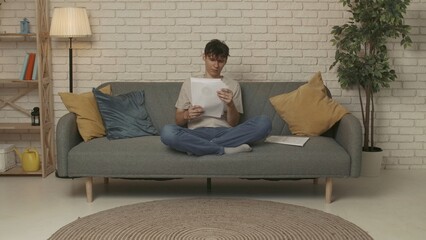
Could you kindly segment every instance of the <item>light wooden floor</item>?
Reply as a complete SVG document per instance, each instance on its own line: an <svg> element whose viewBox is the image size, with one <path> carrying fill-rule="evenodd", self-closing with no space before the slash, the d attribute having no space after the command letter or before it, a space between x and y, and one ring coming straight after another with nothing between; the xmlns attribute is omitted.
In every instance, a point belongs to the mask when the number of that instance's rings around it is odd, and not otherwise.
<svg viewBox="0 0 426 240"><path fill-rule="evenodd" d="M37 177L0 177L0 239L15 240L45 240L58 229L64 225L78 218L104 210L124 205L154 200L177 198L188 198L200 196L249 198L294 204L317 209L337 215L356 224L368 232L375 240L416 240L425 239L426 233L426 170L384 170L379 178L335 179L333 189L335 201L331 204L324 204L324 179L320 179L319 185L313 185L311 181L276 181L228 179L212 179L212 194L206 193L206 179L188 179L167 181L111 180L107 187L103 183L103 179L95 179L94 186L94 202L89 204L86 200L84 185L84 179L58 179L52 174L44 179Z"/></svg>

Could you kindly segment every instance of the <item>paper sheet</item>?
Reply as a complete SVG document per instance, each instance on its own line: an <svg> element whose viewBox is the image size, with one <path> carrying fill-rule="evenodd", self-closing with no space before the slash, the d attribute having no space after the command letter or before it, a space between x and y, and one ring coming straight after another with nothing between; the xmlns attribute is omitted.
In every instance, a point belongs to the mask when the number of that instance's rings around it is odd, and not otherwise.
<svg viewBox="0 0 426 240"><path fill-rule="evenodd" d="M220 118L223 113L224 107L223 102L219 99L217 95L217 91L223 88L228 88L220 79L195 78L191 78L191 89L192 105L198 105L204 108L204 116L210 116Z"/></svg>
<svg viewBox="0 0 426 240"><path fill-rule="evenodd" d="M265 142L276 143L290 145L303 147L305 143L309 140L309 137L290 136L270 136L266 138Z"/></svg>

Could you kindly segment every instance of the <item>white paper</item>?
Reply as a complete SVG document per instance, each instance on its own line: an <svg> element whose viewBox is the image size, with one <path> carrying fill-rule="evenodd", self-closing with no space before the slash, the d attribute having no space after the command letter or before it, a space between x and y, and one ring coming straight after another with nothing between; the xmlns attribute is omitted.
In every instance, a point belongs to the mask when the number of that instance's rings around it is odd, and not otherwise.
<svg viewBox="0 0 426 240"><path fill-rule="evenodd" d="M223 88L228 88L220 79L195 78L191 78L191 89L192 105L198 105L204 108L204 112L203 116L210 116L220 118L223 113L224 105L217 95L217 91Z"/></svg>
<svg viewBox="0 0 426 240"><path fill-rule="evenodd" d="M309 137L288 136L270 136L265 139L265 142L275 143L284 144L288 145L299 146L303 147L305 143L309 140Z"/></svg>

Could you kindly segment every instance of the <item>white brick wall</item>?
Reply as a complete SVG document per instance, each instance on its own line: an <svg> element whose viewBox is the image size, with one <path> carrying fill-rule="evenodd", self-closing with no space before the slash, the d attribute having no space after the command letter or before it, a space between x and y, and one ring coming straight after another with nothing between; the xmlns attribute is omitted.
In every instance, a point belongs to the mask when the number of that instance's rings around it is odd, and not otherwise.
<svg viewBox="0 0 426 240"><path fill-rule="evenodd" d="M220 0L214 1L164 0L149 1L139 0L79 1L51 0L50 7L69 6L87 7L93 33L89 39L78 39L74 45L74 66L75 92L85 92L105 81L181 81L202 71L203 65L200 55L206 42L214 37L225 40L231 48L231 56L224 72L238 80L255 81L307 81L315 71L321 71L327 85L336 99L360 118L357 92L350 90L341 90L334 70L328 70L334 56L334 49L329 41L331 27L345 22L349 16L338 0ZM389 46L391 53L391 61L398 75L391 88L382 90L377 96L377 144L385 150L385 168L426 168L426 116L426 0L412 0L406 18L407 24L412 26L411 36L415 44L405 51L394 40ZM55 115L57 119L67 112L57 93L68 89L68 58L67 40L52 39ZM0 31L19 31L19 21L26 16L34 23L33 0L18 0L5 2L1 7ZM16 75L22 61L22 48L27 48L26 43L0 42L0 63L1 79ZM29 120L18 113L0 111L1 121L12 118L22 121ZM10 134L2 134L0 140L6 141L10 139L21 140ZM34 96L19 100L29 106L33 104ZM5 94L2 88L1 97Z"/></svg>

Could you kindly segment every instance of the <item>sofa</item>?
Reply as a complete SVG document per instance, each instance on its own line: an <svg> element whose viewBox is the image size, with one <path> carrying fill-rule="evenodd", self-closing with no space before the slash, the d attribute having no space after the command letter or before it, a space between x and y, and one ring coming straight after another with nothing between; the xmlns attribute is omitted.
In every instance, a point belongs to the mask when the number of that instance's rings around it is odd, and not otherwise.
<svg viewBox="0 0 426 240"><path fill-rule="evenodd" d="M85 142L80 135L76 121L76 114L70 112L61 117L57 124L56 138L57 156L57 177L66 178L86 178L86 193L88 202L93 202L93 178L104 178L107 182L109 178L135 179L206 178L209 190L212 178L275 179L313 179L314 184L318 183L318 179L325 178L325 202L332 203L332 194L333 178L359 177L361 168L361 126L359 120L351 114L346 114L328 130L319 136L311 136L303 147L272 143L262 141L252 144L253 151L235 154L195 156L179 152L169 148L162 143L159 135L135 137L115 140L110 140L105 137L98 137ZM182 82L110 82L99 85L97 89L109 85L114 96L143 89L145 96L145 106L154 127L159 131L166 124L174 123L175 115L175 104ZM288 125L271 104L269 98L280 94L293 92L302 86L305 82L240 82L242 93L244 112L240 121L244 121L254 116L265 115L272 120L272 128L271 135L291 135Z"/></svg>

